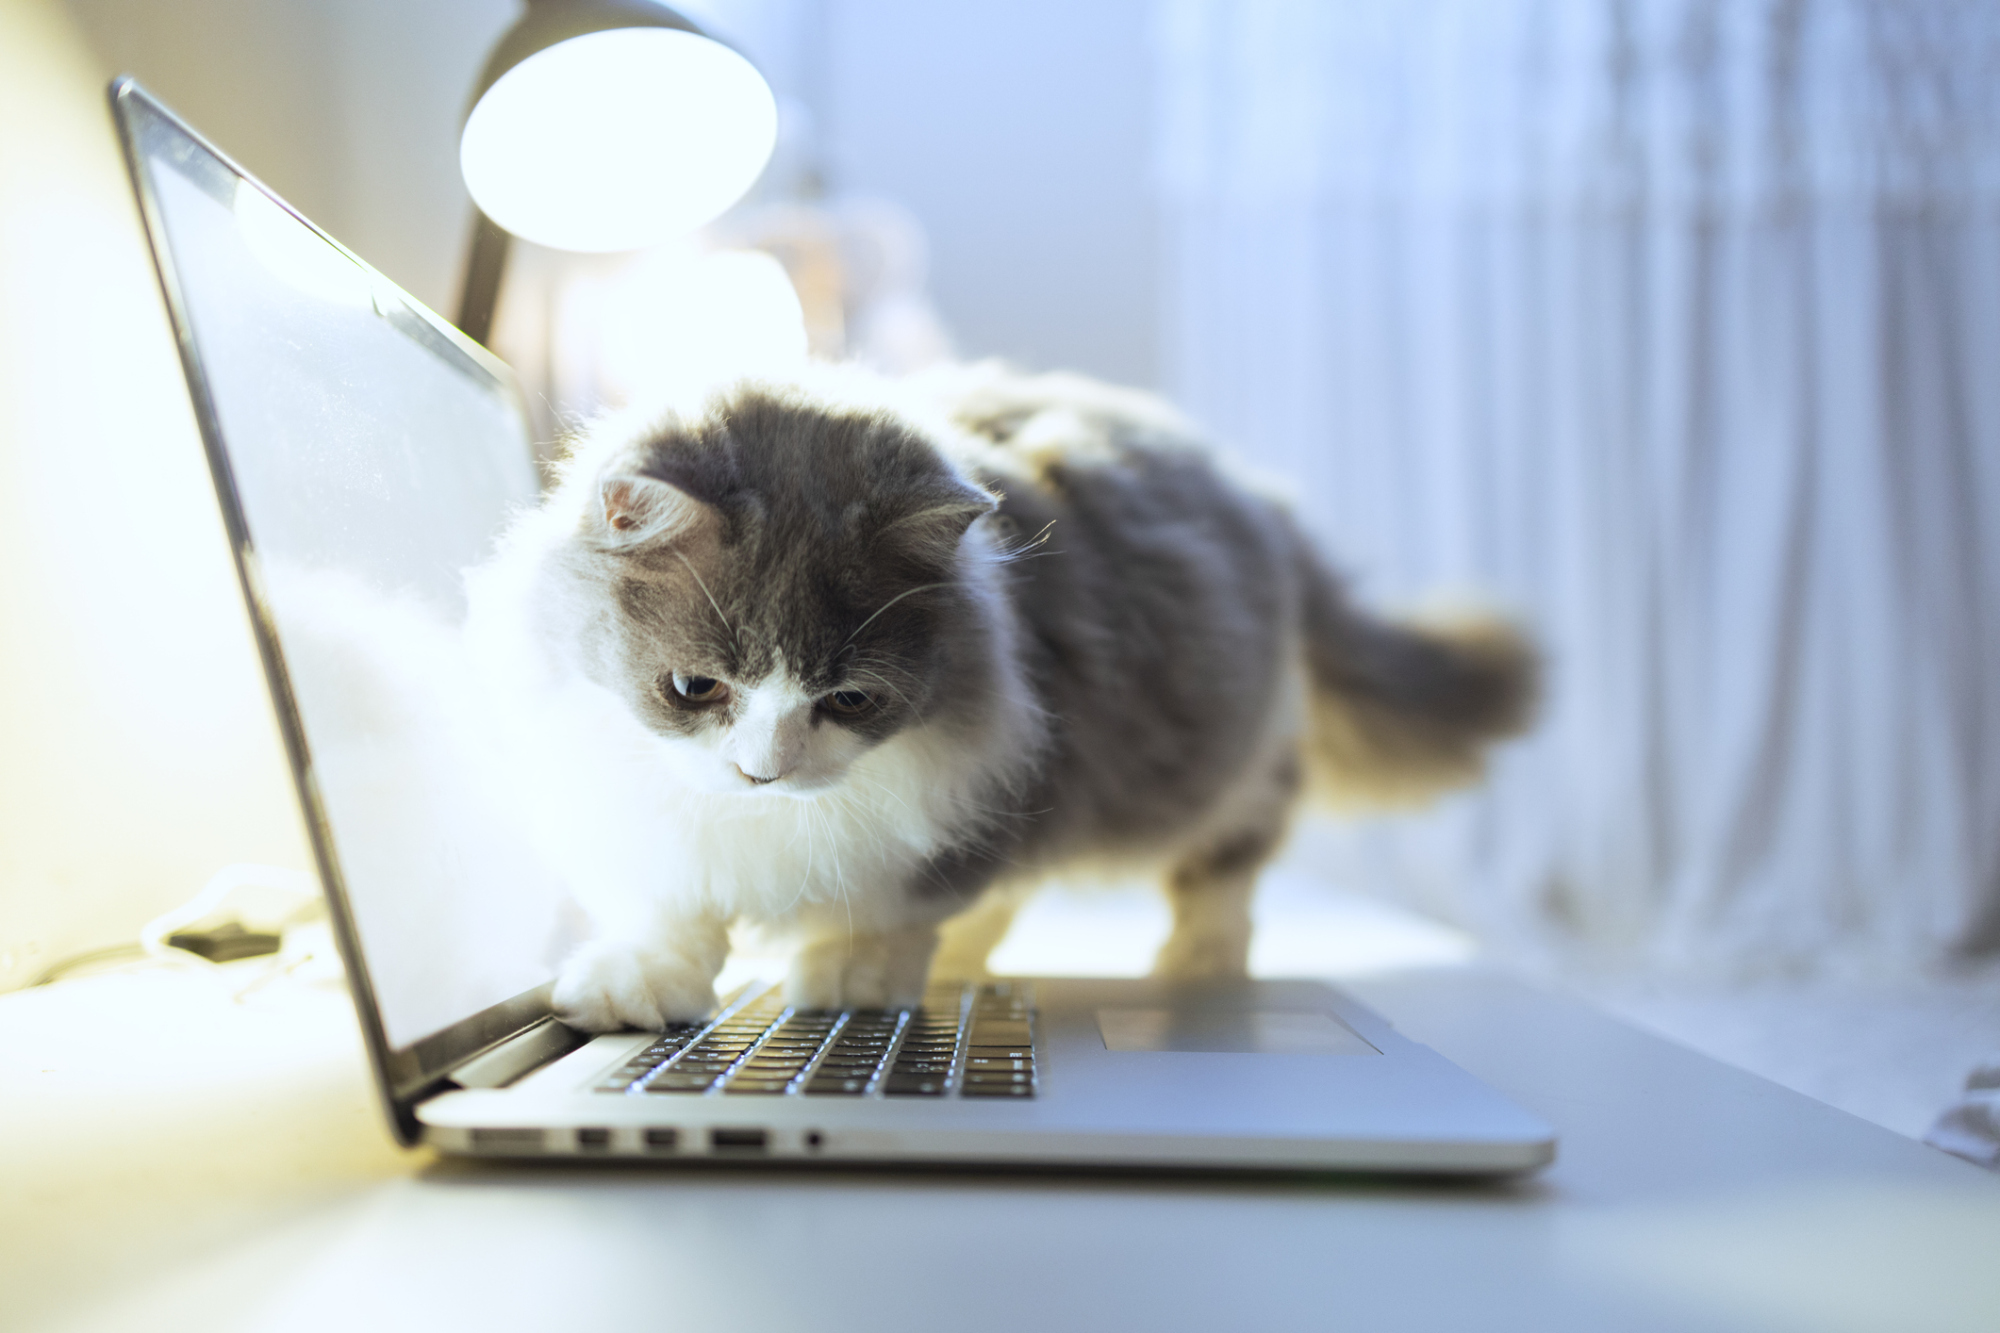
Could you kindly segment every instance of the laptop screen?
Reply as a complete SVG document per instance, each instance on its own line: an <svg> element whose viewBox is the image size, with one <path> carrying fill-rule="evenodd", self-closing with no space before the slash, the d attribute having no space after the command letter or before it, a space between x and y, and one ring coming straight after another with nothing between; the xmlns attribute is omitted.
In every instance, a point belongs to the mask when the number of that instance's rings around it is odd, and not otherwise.
<svg viewBox="0 0 2000 1333"><path fill-rule="evenodd" d="M123 103L161 264L226 509L233 503L241 559L291 740L307 807L365 1001L371 991L387 1047L398 1050L546 983L567 940L564 891L536 862L492 777L472 703L477 694L462 657L463 570L483 559L508 516L538 495L519 399L501 369L150 106Z"/></svg>

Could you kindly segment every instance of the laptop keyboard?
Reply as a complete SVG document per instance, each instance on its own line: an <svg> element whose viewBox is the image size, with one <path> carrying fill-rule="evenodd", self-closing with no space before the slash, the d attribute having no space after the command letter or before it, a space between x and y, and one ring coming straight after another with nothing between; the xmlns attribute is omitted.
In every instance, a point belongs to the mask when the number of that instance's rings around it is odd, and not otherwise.
<svg viewBox="0 0 2000 1333"><path fill-rule="evenodd" d="M1035 1015L1030 987L1020 982L933 985L917 1009L826 1012L790 1008L775 988L726 1010L712 1023L680 1025L666 1032L594 1086L599 1092L642 1095L679 1095L1017 1099L1034 1097L1036 1088Z"/></svg>

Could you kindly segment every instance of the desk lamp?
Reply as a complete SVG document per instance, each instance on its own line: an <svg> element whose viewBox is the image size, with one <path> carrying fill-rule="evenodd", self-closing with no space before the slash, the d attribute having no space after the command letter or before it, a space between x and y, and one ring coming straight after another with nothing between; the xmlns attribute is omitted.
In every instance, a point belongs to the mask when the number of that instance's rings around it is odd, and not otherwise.
<svg viewBox="0 0 2000 1333"><path fill-rule="evenodd" d="M512 235L560 250L598 252L638 249L701 226L734 204L753 185L775 147L778 114L772 90L750 61L673 10L649 0L528 0L525 13L495 46L475 86L460 143L460 167L477 211L459 309L459 328L482 344L489 340Z"/></svg>

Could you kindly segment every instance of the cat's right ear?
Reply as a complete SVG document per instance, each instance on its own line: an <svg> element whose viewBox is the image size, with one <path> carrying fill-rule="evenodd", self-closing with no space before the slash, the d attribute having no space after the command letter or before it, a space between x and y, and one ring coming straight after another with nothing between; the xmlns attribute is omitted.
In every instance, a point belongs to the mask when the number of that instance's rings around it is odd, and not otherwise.
<svg viewBox="0 0 2000 1333"><path fill-rule="evenodd" d="M611 546L622 548L642 543L658 543L689 535L710 512L709 507L672 484L654 478L629 474L612 474L600 479L595 524L599 538Z"/></svg>

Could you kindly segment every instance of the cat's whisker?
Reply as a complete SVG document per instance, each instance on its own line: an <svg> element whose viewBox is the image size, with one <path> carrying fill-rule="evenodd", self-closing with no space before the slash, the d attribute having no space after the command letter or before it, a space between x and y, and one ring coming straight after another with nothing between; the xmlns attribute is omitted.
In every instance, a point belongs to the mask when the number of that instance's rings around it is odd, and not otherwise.
<svg viewBox="0 0 2000 1333"><path fill-rule="evenodd" d="M847 881L843 864L839 854L839 846L840 840L829 826L829 851L834 867L836 887L844 901L847 897Z"/></svg>
<svg viewBox="0 0 2000 1333"><path fill-rule="evenodd" d="M734 628L722 611L719 604L694 566L681 551L676 550L674 554L687 569L708 601L718 619L729 634L732 646L741 651Z"/></svg>
<svg viewBox="0 0 2000 1333"><path fill-rule="evenodd" d="M915 814L911 807L886 783L868 774L856 772L850 768L849 777L857 781L865 782L892 800L906 811Z"/></svg>
<svg viewBox="0 0 2000 1333"><path fill-rule="evenodd" d="M945 580L916 586L905 591L892 598L863 621L847 638L843 644L850 643L874 620L905 598L927 591L956 585L959 581L955 580Z"/></svg>
<svg viewBox="0 0 2000 1333"><path fill-rule="evenodd" d="M1037 548L1046 544L1052 537L1052 530L1058 520L1051 519L1048 523L1018 546L1000 549L995 556L996 563L1006 564L1029 558ZM1058 552L1043 552L1040 554L1062 554Z"/></svg>
<svg viewBox="0 0 2000 1333"><path fill-rule="evenodd" d="M803 823L807 838L808 858L806 869L802 877L799 890L793 901L794 905L809 892L813 879L813 871L816 865L817 849L813 833L813 808L808 804L805 808L806 818Z"/></svg>
<svg viewBox="0 0 2000 1333"><path fill-rule="evenodd" d="M839 861L837 853L838 839L829 832L829 838L835 849L836 889L845 910L848 934L849 950L852 951L854 934L852 898L843 869Z"/></svg>

